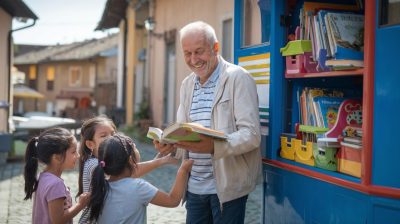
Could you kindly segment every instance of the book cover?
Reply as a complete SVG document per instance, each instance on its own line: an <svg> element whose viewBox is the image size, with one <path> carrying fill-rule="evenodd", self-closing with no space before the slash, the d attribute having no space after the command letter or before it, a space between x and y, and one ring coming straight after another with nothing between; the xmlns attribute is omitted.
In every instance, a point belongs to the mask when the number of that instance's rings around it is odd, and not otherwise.
<svg viewBox="0 0 400 224"><path fill-rule="evenodd" d="M219 140L226 140L227 136L223 132L207 128L199 124L195 123L176 123L168 127L163 130L155 127L149 127L148 134L147 132L147 137L154 140L157 140L163 143L175 143L181 141L189 141L196 142L201 140L199 134L201 134L209 136Z"/></svg>
<svg viewBox="0 0 400 224"><path fill-rule="evenodd" d="M323 123L323 127L329 128L329 129L333 127L336 122L340 105L344 100L344 98L338 97L328 97L322 96L320 97L316 97L315 96L314 101L318 106L319 110L319 114L318 115Z"/></svg>
<svg viewBox="0 0 400 224"><path fill-rule="evenodd" d="M344 12L346 13L336 13L330 12L325 16L327 16L330 28L330 31L333 38L334 53L335 59L356 59L358 60L363 59L363 52L364 44L363 40L364 26L364 15L359 15L359 14Z"/></svg>
<svg viewBox="0 0 400 224"><path fill-rule="evenodd" d="M340 13L354 13L350 11L341 11L334 9L322 9L317 12L321 29L321 33L322 39L324 43L324 49L326 49L328 58L331 58L335 56L335 49L333 49L334 44L333 43L332 31L330 29L329 23L327 17L325 16L329 13L339 12Z"/></svg>

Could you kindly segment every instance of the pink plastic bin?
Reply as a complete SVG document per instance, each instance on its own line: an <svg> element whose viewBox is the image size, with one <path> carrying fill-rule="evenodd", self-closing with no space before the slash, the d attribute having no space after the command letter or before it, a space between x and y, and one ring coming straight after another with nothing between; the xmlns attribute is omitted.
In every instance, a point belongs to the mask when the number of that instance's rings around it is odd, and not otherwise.
<svg viewBox="0 0 400 224"><path fill-rule="evenodd" d="M288 74L309 73L317 72L317 63L313 61L312 53L310 52L305 52L302 54L296 55L286 56L286 73Z"/></svg>

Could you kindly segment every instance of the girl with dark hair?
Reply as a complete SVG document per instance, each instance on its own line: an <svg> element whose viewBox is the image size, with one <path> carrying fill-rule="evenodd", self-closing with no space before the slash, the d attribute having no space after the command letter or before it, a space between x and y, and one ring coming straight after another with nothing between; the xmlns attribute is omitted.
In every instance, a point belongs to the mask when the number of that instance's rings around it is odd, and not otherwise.
<svg viewBox="0 0 400 224"><path fill-rule="evenodd" d="M38 136L31 139L28 143L26 151L24 172L25 186L25 191L26 195L24 200L32 199L33 193L36 193L33 201L32 224L63 223L72 223L73 217L79 213L88 203L90 195L87 193L81 195L76 205L72 207L72 198L68 187L65 186L63 179L60 178L63 171L73 169L79 156L77 152L77 141L71 132L63 128L54 128L45 131ZM39 162L45 165L43 172L41 172L37 180L37 174Z"/></svg>
<svg viewBox="0 0 400 224"><path fill-rule="evenodd" d="M167 207L176 207L181 200L184 192L186 183L193 161L189 160L184 160L177 173L175 182L169 194L161 191L143 179L134 178L139 160L139 153L133 141L128 137L118 134L116 134L105 139L100 145L98 155L99 165L95 168L91 185L92 191L91 198L88 206L91 210L90 217L90 221L96 221L100 224L105 223L144 223L146 206L150 203L160 206ZM110 177L108 179L104 178L106 174Z"/></svg>
<svg viewBox="0 0 400 224"><path fill-rule="evenodd" d="M105 116L97 116L85 121L81 128L80 160L79 175L79 188L77 196L90 191L90 185L93 171L98 164L98 150L99 146L103 141L106 138L115 134L117 130L113 121ZM178 163L178 160L169 156L159 158L157 157L153 160L139 163L137 167L136 177L139 177L162 165L167 164ZM79 220L79 224L85 224L90 223L89 218L90 210L86 207L82 212L82 214Z"/></svg>

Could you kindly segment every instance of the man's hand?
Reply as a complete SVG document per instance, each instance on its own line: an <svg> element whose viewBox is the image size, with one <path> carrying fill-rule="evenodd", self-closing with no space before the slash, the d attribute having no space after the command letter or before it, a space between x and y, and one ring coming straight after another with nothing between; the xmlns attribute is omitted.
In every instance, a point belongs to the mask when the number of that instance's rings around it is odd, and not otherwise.
<svg viewBox="0 0 400 224"><path fill-rule="evenodd" d="M175 152L177 147L176 148L175 144L165 144L158 142L160 141L154 140L153 141L154 147L155 147L157 151L161 154L161 156L167 155L171 153Z"/></svg>
<svg viewBox="0 0 400 224"><path fill-rule="evenodd" d="M184 141L178 142L175 144L176 146L177 147L185 149L191 152L198 153L208 153L213 154L214 152L214 139L211 137L204 135L200 134L201 141L197 142L192 142Z"/></svg>

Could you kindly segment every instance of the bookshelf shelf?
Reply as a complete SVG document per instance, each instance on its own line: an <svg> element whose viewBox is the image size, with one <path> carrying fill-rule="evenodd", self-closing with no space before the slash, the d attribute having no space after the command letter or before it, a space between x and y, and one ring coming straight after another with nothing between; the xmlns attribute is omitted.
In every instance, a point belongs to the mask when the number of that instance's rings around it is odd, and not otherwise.
<svg viewBox="0 0 400 224"><path fill-rule="evenodd" d="M289 74L285 73L285 78L319 78L330 77L349 76L363 76L364 72L364 69L357 69L355 70L338 71L328 72L308 73Z"/></svg>

